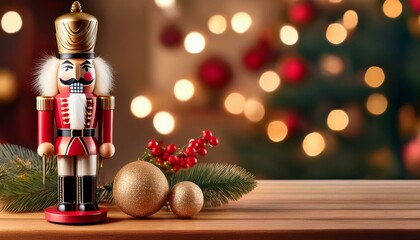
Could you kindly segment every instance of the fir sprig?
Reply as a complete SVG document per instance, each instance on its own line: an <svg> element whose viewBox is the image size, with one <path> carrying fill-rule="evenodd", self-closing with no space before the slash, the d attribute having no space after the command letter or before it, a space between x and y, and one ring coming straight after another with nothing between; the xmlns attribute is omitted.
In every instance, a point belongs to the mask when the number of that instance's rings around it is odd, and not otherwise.
<svg viewBox="0 0 420 240"><path fill-rule="evenodd" d="M16 145L4 144L0 144L0 210L4 210L10 212L28 212L39 211L57 203L57 172L56 157L46 158L46 177L45 186L42 182L42 158L37 155L37 153L29 149ZM112 202L112 185L98 186L98 202Z"/></svg>
<svg viewBox="0 0 420 240"><path fill-rule="evenodd" d="M200 163L190 169L184 169L167 177L171 188L178 182L186 181L190 181L195 183L202 189L204 197L204 208L217 207L227 203L231 200L233 201L237 200L247 193L253 190L257 184L253 175L245 169L236 165L224 163Z"/></svg>

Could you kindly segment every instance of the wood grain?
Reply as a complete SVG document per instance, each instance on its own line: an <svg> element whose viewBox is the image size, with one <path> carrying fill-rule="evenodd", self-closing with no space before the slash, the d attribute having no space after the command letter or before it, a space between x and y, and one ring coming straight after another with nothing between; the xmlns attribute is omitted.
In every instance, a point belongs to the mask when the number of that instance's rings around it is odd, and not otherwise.
<svg viewBox="0 0 420 240"><path fill-rule="evenodd" d="M258 182L258 187L252 192L236 202L217 208L203 210L192 219L178 219L170 212L162 210L156 214L145 219L134 219L118 210L117 206L107 206L109 210L107 222L101 224L81 226L72 226L47 223L42 212L18 214L0 213L0 239L83 239L242 239L389 239L420 239L420 181L416 180L289 180L264 180Z"/></svg>

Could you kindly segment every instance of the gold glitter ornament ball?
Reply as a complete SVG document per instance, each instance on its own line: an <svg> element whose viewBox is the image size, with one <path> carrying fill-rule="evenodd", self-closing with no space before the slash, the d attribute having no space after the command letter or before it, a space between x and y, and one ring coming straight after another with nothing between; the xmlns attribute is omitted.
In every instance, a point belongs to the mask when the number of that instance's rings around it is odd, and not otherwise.
<svg viewBox="0 0 420 240"><path fill-rule="evenodd" d="M174 185L169 196L169 201L170 207L173 213L179 217L188 218L192 217L196 214L202 209L204 202L204 198L203 193L199 186L192 182L188 181L183 181L185 182L180 182Z"/></svg>
<svg viewBox="0 0 420 240"><path fill-rule="evenodd" d="M128 164L118 171L115 177L113 185L113 194L116 205L125 213L134 217L145 217L153 214L160 210L164 205L166 203L169 192L169 185L165 176L159 168L148 162L140 161L136 161Z"/></svg>

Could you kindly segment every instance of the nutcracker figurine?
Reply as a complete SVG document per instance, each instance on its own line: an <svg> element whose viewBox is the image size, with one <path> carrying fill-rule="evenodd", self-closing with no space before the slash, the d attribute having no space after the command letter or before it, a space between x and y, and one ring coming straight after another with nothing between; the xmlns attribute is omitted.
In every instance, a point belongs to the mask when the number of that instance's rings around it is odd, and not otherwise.
<svg viewBox="0 0 420 240"><path fill-rule="evenodd" d="M76 1L72 4L71 13L62 15L55 20L56 36L59 52L58 57L48 57L39 66L36 82L36 87L41 96L37 96L38 126L38 154L44 158L53 154L57 155L58 181L58 205L45 209L45 215L47 220L51 222L75 224L82 223L91 223L106 220L106 208L99 208L96 199L96 182L98 163L98 158L109 158L114 155L115 149L112 140L112 132L114 101L114 97L109 95L112 85L112 78L111 69L103 59L94 56L94 49L96 41L98 23L95 17L82 11L80 3ZM54 131L54 119L57 130L55 142L53 145Z"/></svg>

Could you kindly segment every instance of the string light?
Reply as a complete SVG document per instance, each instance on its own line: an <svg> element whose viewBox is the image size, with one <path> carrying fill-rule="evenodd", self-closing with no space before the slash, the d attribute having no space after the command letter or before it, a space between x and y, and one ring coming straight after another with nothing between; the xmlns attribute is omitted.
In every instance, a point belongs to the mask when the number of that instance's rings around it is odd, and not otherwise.
<svg viewBox="0 0 420 240"><path fill-rule="evenodd" d="M180 101L184 102L190 100L194 94L195 90L194 86L192 82L186 79L181 79L176 82L174 86L174 93L176 98Z"/></svg>
<svg viewBox="0 0 420 240"><path fill-rule="evenodd" d="M18 32L22 27L22 23L23 24L21 16L17 12L13 11L9 11L4 14L1 19L1 26L3 30L5 32L10 34Z"/></svg>
<svg viewBox="0 0 420 240"><path fill-rule="evenodd" d="M0 102L9 102L13 101L16 97L18 93L18 85L16 75L12 72L8 70L0 70Z"/></svg>
<svg viewBox="0 0 420 240"><path fill-rule="evenodd" d="M276 72L272 71L265 71L261 76L259 80L259 84L262 90L266 91L267 92L272 92L276 90L280 85L280 78L278 74Z"/></svg>
<svg viewBox="0 0 420 240"><path fill-rule="evenodd" d="M280 31L280 39L284 44L289 45L293 45L298 42L299 36L297 29L292 26L288 25L286 25L282 27Z"/></svg>
<svg viewBox="0 0 420 240"><path fill-rule="evenodd" d="M203 51L206 45L206 41L204 37L201 33L195 32L190 32L186 37L184 42L184 46L187 52L194 54L195 54L199 53Z"/></svg>
<svg viewBox="0 0 420 240"><path fill-rule="evenodd" d="M225 18L221 15L213 15L208 21L208 27L211 32L215 34L220 34L224 33L227 27L227 23Z"/></svg>
<svg viewBox="0 0 420 240"><path fill-rule="evenodd" d="M339 23L333 23L329 25L326 31L326 37L329 42L336 45L341 44L347 37L347 31L343 25Z"/></svg>
<svg viewBox="0 0 420 240"><path fill-rule="evenodd" d="M163 111L156 113L156 114L153 119L153 124L156 130L160 133L164 135L170 134L174 129L175 127L175 120L173 116L168 112L164 111Z"/></svg>
<svg viewBox="0 0 420 240"><path fill-rule="evenodd" d="M340 109L335 109L330 112L327 118L327 124L330 129L334 131L341 131L345 129L348 126L349 122L349 118L346 112Z"/></svg>
<svg viewBox="0 0 420 240"><path fill-rule="evenodd" d="M232 29L237 33L241 34L246 32L251 26L252 24L252 20L251 16L247 13L243 12L238 12L232 17L231 22Z"/></svg>
<svg viewBox="0 0 420 240"><path fill-rule="evenodd" d="M166 8L170 8L174 6L175 6L175 0L154 0L155 4L159 7L164 9Z"/></svg>
<svg viewBox="0 0 420 240"><path fill-rule="evenodd" d="M303 141L302 146L304 151L308 156L313 157L317 156L323 152L326 146L326 144L324 138L320 133L316 132L313 132L307 135L306 135Z"/></svg>
<svg viewBox="0 0 420 240"><path fill-rule="evenodd" d="M400 1L398 0L386 0L383 4L382 9L384 14L389 18L396 18L401 15L403 8L403 7Z"/></svg>
<svg viewBox="0 0 420 240"><path fill-rule="evenodd" d="M150 114L152 110L152 106L151 102L147 97L143 96L136 96L131 102L130 108L132 113L135 117L141 118L145 118L146 117Z"/></svg>
<svg viewBox="0 0 420 240"><path fill-rule="evenodd" d="M335 76L340 74L344 71L345 65L343 61L340 57L333 55L327 54L323 56L322 57L320 60L321 69L327 74Z"/></svg>
<svg viewBox="0 0 420 240"><path fill-rule="evenodd" d="M280 121L272 121L268 124L267 129L267 134L270 140L274 142L279 142L283 141L286 137L288 133L288 129L286 124L284 122Z"/></svg>
<svg viewBox="0 0 420 240"><path fill-rule="evenodd" d="M371 66L373 67L368 68L365 73L364 79L367 85L373 88L377 88L381 86L383 83L385 79L385 74L381 67L375 66Z"/></svg>
<svg viewBox="0 0 420 240"><path fill-rule="evenodd" d="M351 30L355 28L357 26L358 22L358 17L357 13L353 10L348 10L344 13L343 18L343 25L347 30Z"/></svg>
<svg viewBox="0 0 420 240"><path fill-rule="evenodd" d="M232 114L236 114L237 115L242 113L243 112L246 100L244 96L242 94L235 92L233 92L227 96L224 102L225 109L230 113Z"/></svg>
<svg viewBox="0 0 420 240"><path fill-rule="evenodd" d="M244 107L244 114L246 118L250 121L255 122L261 121L263 118L265 114L265 109L262 103L255 99L251 98L246 101Z"/></svg>
<svg viewBox="0 0 420 240"><path fill-rule="evenodd" d="M369 112L374 115L379 115L383 114L386 111L388 104L387 98L383 95L378 93L374 93L369 96L366 103L366 107Z"/></svg>

